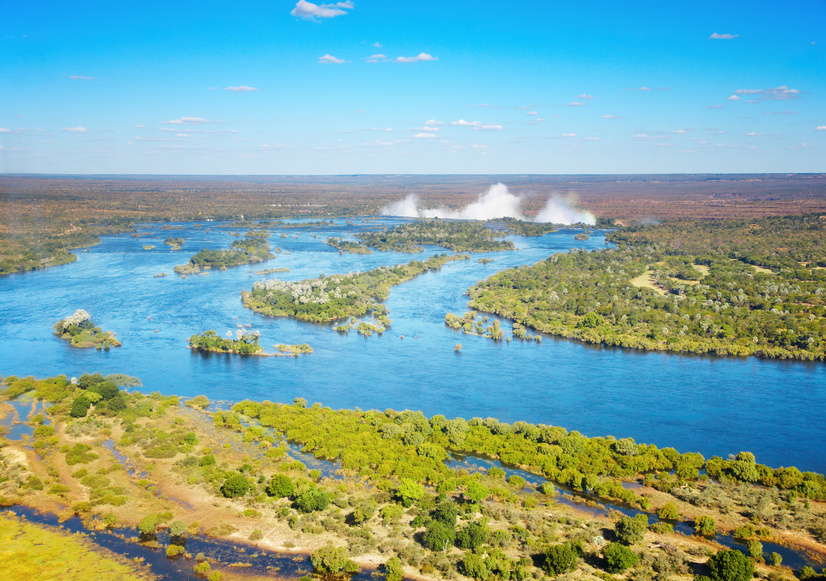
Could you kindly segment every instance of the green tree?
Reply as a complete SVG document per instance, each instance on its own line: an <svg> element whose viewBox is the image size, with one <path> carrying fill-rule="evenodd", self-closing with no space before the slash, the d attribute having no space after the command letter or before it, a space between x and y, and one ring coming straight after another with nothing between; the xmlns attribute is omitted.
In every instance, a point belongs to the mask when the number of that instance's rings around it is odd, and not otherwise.
<svg viewBox="0 0 826 581"><path fill-rule="evenodd" d="M310 558L314 569L318 574L339 575L346 573L354 573L358 571L358 566L349 559L349 551L344 547L336 547L331 545L327 545L313 552Z"/></svg>
<svg viewBox="0 0 826 581"><path fill-rule="evenodd" d="M626 569L635 565L639 561L639 556L626 546L618 543L610 543L602 550L606 561L606 571L613 573L620 573Z"/></svg>
<svg viewBox="0 0 826 581"><path fill-rule="evenodd" d="M740 551L727 549L720 551L708 559L707 564L711 573L710 577L714 581L750 581L754 572L754 563Z"/></svg>
<svg viewBox="0 0 826 581"><path fill-rule="evenodd" d="M423 486L409 478L402 478L400 483L396 491L396 495L400 499L403 506L408 507L412 506L413 503L421 499L424 493Z"/></svg>
<svg viewBox="0 0 826 581"><path fill-rule="evenodd" d="M434 551L441 551L446 552L448 548L453 547L456 536L456 532L454 527L448 524L438 520L432 520L426 526L426 530L424 534L424 540L427 547Z"/></svg>
<svg viewBox="0 0 826 581"><path fill-rule="evenodd" d="M695 534L710 538L714 537L716 533L716 523L712 517L703 515L705 516L699 516L695 521Z"/></svg>
<svg viewBox="0 0 826 581"><path fill-rule="evenodd" d="M85 417L92 403L83 395L79 395L73 402L70 411L70 415L74 418L78 418Z"/></svg>
<svg viewBox="0 0 826 581"><path fill-rule="evenodd" d="M551 575L560 575L568 571L572 571L578 562L579 554L577 547L570 543L566 543L549 547L545 553L545 558L543 567L546 572Z"/></svg>
<svg viewBox="0 0 826 581"><path fill-rule="evenodd" d="M399 558L394 556L389 559L388 560L385 565L385 575L386 581L402 581L404 575L402 563Z"/></svg>
<svg viewBox="0 0 826 581"><path fill-rule="evenodd" d="M329 505L330 499L328 494L322 490L315 488L310 488L298 496L295 501L296 508L303 512L307 513L324 510Z"/></svg>
<svg viewBox="0 0 826 581"><path fill-rule="evenodd" d="M290 497L294 492L294 484L290 477L284 474L276 474L271 480L267 487L266 491L269 496L280 498Z"/></svg>
<svg viewBox="0 0 826 581"><path fill-rule="evenodd" d="M236 473L227 478L221 487L221 491L224 497L230 498L234 498L245 495L249 491L250 485L246 477L240 474Z"/></svg>
<svg viewBox="0 0 826 581"><path fill-rule="evenodd" d="M644 537L648 524L648 518L646 514L641 513L633 517L621 517L615 526L615 531L618 541L626 545L632 545L641 541Z"/></svg>
<svg viewBox="0 0 826 581"><path fill-rule="evenodd" d="M478 482L474 481L468 483L465 494L465 495L470 501L477 503L487 498L489 494L489 490Z"/></svg>
<svg viewBox="0 0 826 581"><path fill-rule="evenodd" d="M146 536L154 534L157 525L159 520L157 514L151 514L147 515L141 519L138 525L138 529L141 534L142 535Z"/></svg>
<svg viewBox="0 0 826 581"><path fill-rule="evenodd" d="M459 548L466 549L475 550L487 541L489 534L486 524L483 522L472 522L456 533L456 544Z"/></svg>
<svg viewBox="0 0 826 581"><path fill-rule="evenodd" d="M678 520L680 516L679 512L676 506L673 502L668 502L658 510L657 514L660 519L671 520Z"/></svg>
<svg viewBox="0 0 826 581"><path fill-rule="evenodd" d="M170 526L169 533L171 537L180 537L185 534L187 529L187 525L182 521L178 520L173 522Z"/></svg>

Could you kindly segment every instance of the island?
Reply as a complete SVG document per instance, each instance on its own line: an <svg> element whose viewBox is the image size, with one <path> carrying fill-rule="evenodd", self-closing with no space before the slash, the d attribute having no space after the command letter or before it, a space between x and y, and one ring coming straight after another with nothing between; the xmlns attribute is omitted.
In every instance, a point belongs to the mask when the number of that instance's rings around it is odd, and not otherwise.
<svg viewBox="0 0 826 581"><path fill-rule="evenodd" d="M170 236L164 240L163 244L170 246L170 250L178 250L182 247L185 242L185 239L181 237L174 237Z"/></svg>
<svg viewBox="0 0 826 581"><path fill-rule="evenodd" d="M826 222L821 215L738 220L676 222L619 229L606 237L618 247L589 252L582 251L556 254L533 265L503 270L469 288L469 307L477 311L496 314L545 333L593 343L650 350L810 360L826 360Z"/></svg>
<svg viewBox="0 0 826 581"><path fill-rule="evenodd" d="M198 351L252 355L263 354L263 348L259 345L260 331L246 331L239 329L236 332L236 338L233 340L231 330L227 338L219 337L213 329L199 334L192 335L189 339L189 345L191 349Z"/></svg>
<svg viewBox="0 0 826 581"><path fill-rule="evenodd" d="M437 271L449 262L470 259L468 255L451 255L442 254L433 256L425 261L415 261L390 267L381 267L362 273L326 276L322 274L318 278L293 282L274 279L254 282L252 291L242 291L243 305L262 315L290 317L316 323L327 323L338 320L361 316L375 311L381 302L386 300L392 287L426 272ZM380 321L387 311L382 305Z"/></svg>
<svg viewBox="0 0 826 581"><path fill-rule="evenodd" d="M202 250L191 257L187 265L178 265L173 270L179 274L197 274L204 270L209 270L213 268L225 269L234 266L261 262L274 257L270 250L269 238L270 232L262 229L247 231L244 236L233 241L229 250Z"/></svg>
<svg viewBox="0 0 826 581"><path fill-rule="evenodd" d="M114 332L104 331L93 323L89 314L84 309L77 309L74 314L56 322L53 327L56 335L65 340L70 341L71 346L79 348L94 348L107 350L111 347L120 347L121 343L115 336Z"/></svg>

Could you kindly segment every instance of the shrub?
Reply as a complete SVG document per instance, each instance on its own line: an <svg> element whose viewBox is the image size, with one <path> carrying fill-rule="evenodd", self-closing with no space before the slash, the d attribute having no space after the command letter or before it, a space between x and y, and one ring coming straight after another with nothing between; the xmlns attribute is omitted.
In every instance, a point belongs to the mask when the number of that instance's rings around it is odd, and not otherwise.
<svg viewBox="0 0 826 581"><path fill-rule="evenodd" d="M404 574L401 560L397 557L392 557L385 563L385 573L386 581L402 581Z"/></svg>
<svg viewBox="0 0 826 581"><path fill-rule="evenodd" d="M457 532L456 537L456 543L459 548L466 549L475 550L486 542L489 535L489 531L483 522L473 522L463 529Z"/></svg>
<svg viewBox="0 0 826 581"><path fill-rule="evenodd" d="M290 477L284 474L276 474L271 480L267 487L266 491L269 496L282 498L291 496L294 492L294 484Z"/></svg>
<svg viewBox="0 0 826 581"><path fill-rule="evenodd" d="M648 518L646 514L641 513L633 517L621 517L615 526L615 531L618 541L626 545L632 545L642 540L647 529L648 523Z"/></svg>
<svg viewBox="0 0 826 581"><path fill-rule="evenodd" d="M424 541L427 547L434 551L445 551L455 543L456 534L454 526L438 520L433 520L427 524L424 536Z"/></svg>
<svg viewBox="0 0 826 581"><path fill-rule="evenodd" d="M576 547L570 543L551 546L545 553L545 559L543 567L546 572L551 575L558 575L574 569L579 558L579 553Z"/></svg>
<svg viewBox="0 0 826 581"><path fill-rule="evenodd" d="M669 502L659 509L657 514L660 519L671 520L678 520L680 516L679 512L676 506L673 502Z"/></svg>
<svg viewBox="0 0 826 581"><path fill-rule="evenodd" d="M754 572L754 565L752 561L739 551L735 550L723 550L708 559L707 564L711 573L710 577L714 581L750 581Z"/></svg>
<svg viewBox="0 0 826 581"><path fill-rule="evenodd" d="M626 546L618 543L609 543L603 550L606 562L606 571L613 573L619 573L630 567L634 566L638 562L639 556Z"/></svg>
<svg viewBox="0 0 826 581"><path fill-rule="evenodd" d="M308 513L316 511L320 511L326 509L330 501L329 495L325 492L316 488L310 488L301 494L296 498L295 505L297 509L303 512Z"/></svg>
<svg viewBox="0 0 826 581"><path fill-rule="evenodd" d="M716 524L713 518L709 516L699 516L695 521L695 534L696 534L711 538L716 534Z"/></svg>
<svg viewBox="0 0 826 581"><path fill-rule="evenodd" d="M167 547L166 552L166 556L169 560L177 557L180 555L185 553L185 547L178 545L172 544Z"/></svg>
<svg viewBox="0 0 826 581"><path fill-rule="evenodd" d="M221 487L221 492L225 498L234 498L245 495L249 490L250 487L249 482L242 474L234 474L228 478Z"/></svg>
<svg viewBox="0 0 826 581"><path fill-rule="evenodd" d="M73 402L70 411L70 415L74 418L78 418L85 417L92 403L84 396L86 395L81 395L76 398Z"/></svg>
<svg viewBox="0 0 826 581"><path fill-rule="evenodd" d="M158 517L156 514L146 515L146 516L142 518L138 525L138 529L141 534L146 536L154 534L156 527L158 523Z"/></svg>
<svg viewBox="0 0 826 581"><path fill-rule="evenodd" d="M405 507L410 507L415 502L421 499L424 493L423 487L418 483L408 478L402 478L399 486L396 492L397 496Z"/></svg>
<svg viewBox="0 0 826 581"><path fill-rule="evenodd" d="M172 523L169 530L170 537L181 537L185 533L187 529L187 525L182 521L179 520Z"/></svg>
<svg viewBox="0 0 826 581"><path fill-rule="evenodd" d="M314 552L311 556L311 562L315 572L322 574L336 575L344 573L354 573L358 571L358 566L350 560L348 550L344 547L335 547L331 545L327 545Z"/></svg>

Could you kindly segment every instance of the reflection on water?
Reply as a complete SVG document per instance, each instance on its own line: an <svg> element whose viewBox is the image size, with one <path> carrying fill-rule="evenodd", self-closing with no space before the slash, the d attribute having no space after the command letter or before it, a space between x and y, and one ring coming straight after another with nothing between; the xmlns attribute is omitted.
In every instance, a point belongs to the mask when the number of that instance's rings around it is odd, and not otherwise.
<svg viewBox="0 0 826 581"><path fill-rule="evenodd" d="M574 241L575 230L564 230L537 238L510 237L518 251L474 254L472 260L453 263L394 288L387 302L393 324L382 336L339 335L329 326L260 316L242 307L239 293L259 278L254 272L270 268L289 268L289 272L268 275L291 280L358 271L425 258L444 249L432 247L417 255L377 252L366 255L340 254L323 241L329 236L347 236L365 227L363 222L337 220L335 226L273 229L272 246L283 250L267 262L182 278L172 270L199 249L227 248L232 239L227 230L191 227L174 232L187 240L181 251L171 251L163 242L170 232L151 226L149 237L112 236L79 255L76 264L0 278L0 373L37 376L124 373L142 378L144 390L187 396L203 394L213 400L237 401L245 398L289 402L297 396L335 408L422 410L427 416L494 417L506 422L523 421L561 426L590 435L611 435L723 457L746 449L755 453L760 463L826 472L821 426L826 404L826 364L646 353L590 346L546 337L542 343L514 341L509 343L460 334L444 326L444 314L465 312L468 286L504 268L532 263L571 248L601 249L605 239L597 232L586 241ZM270 357L204 356L186 349L188 336L212 329L222 336L244 324L262 332L262 345L308 343L315 352L298 358ZM107 352L73 348L52 334L52 324L79 308L85 308L103 329L115 331L124 346ZM772 410L772 430L753 430L764 423L766 410ZM371 228L394 220L369 221ZM463 345L461 356L453 352L456 342ZM494 258L490 264L478 264L477 258Z"/></svg>

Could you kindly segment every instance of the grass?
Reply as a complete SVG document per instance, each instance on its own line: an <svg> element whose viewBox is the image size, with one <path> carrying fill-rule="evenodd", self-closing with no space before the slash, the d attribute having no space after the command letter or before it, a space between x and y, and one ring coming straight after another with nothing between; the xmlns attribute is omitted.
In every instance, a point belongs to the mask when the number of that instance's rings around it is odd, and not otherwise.
<svg viewBox="0 0 826 581"><path fill-rule="evenodd" d="M113 579L152 580L156 577L114 558L103 555L101 550L80 536L67 534L51 528L32 524L19 519L2 514L0 518L0 565L4 578L33 580L44 579L60 579L64 581L98 581L102 579Z"/></svg>

